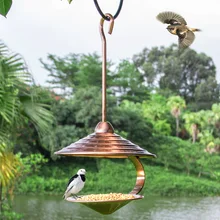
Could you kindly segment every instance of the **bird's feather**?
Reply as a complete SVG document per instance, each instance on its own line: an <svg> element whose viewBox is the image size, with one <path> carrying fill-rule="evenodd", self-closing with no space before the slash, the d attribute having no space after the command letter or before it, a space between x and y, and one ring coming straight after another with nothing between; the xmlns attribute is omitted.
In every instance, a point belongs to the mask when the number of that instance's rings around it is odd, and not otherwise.
<svg viewBox="0 0 220 220"><path fill-rule="evenodd" d="M86 178L84 174L83 176L82 173L80 176L83 182L85 182Z"/></svg>
<svg viewBox="0 0 220 220"><path fill-rule="evenodd" d="M65 193L67 193L77 184L78 180L78 178L74 178L70 183L67 188ZM77 174L77 176L78 176L78 175Z"/></svg>
<svg viewBox="0 0 220 220"><path fill-rule="evenodd" d="M162 12L157 15L157 19L163 23L171 24L173 25L177 24L181 25L182 24L187 25L187 23L184 18L180 15L173 12L167 11L166 12Z"/></svg>
<svg viewBox="0 0 220 220"><path fill-rule="evenodd" d="M78 174L76 174L70 178L68 183L67 186L68 187L71 182L78 177Z"/></svg>
<svg viewBox="0 0 220 220"><path fill-rule="evenodd" d="M185 48L191 45L193 42L195 38L195 34L191 31L189 30L183 35L178 35L179 37L179 47L181 48Z"/></svg>

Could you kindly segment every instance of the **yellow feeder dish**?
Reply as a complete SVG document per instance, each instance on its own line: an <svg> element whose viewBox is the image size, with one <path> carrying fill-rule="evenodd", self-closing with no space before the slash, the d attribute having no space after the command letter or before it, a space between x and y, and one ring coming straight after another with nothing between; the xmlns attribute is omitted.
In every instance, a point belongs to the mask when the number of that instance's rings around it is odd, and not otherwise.
<svg viewBox="0 0 220 220"><path fill-rule="evenodd" d="M133 195L133 198L129 199L113 200L108 201L104 200L96 201L86 201L76 200L70 197L66 201L80 203L100 213L104 215L111 214L129 203L130 202L134 200L141 199L144 197L141 195Z"/></svg>

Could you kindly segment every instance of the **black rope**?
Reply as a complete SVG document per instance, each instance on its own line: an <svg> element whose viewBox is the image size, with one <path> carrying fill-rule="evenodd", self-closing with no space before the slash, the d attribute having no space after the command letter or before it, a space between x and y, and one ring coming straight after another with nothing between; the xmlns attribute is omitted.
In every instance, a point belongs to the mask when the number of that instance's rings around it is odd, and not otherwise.
<svg viewBox="0 0 220 220"><path fill-rule="evenodd" d="M99 13L102 17L104 19L108 21L110 20L110 18L104 14L100 8L98 3L97 0L94 0L95 5ZM118 16L121 10L123 4L123 0L120 0L119 6L118 9L113 17L114 17L115 20Z"/></svg>

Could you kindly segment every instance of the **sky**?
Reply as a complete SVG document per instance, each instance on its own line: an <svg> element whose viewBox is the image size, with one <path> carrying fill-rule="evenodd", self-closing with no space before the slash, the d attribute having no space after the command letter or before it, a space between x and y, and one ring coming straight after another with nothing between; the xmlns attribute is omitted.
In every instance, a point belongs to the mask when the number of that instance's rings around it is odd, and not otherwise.
<svg viewBox="0 0 220 220"><path fill-rule="evenodd" d="M12 7L6 18L0 16L0 39L13 51L21 54L24 58L37 84L47 85L48 76L48 72L43 69L39 59L41 58L45 61L48 54L53 54L59 56L64 56L70 53L81 53L86 54L96 52L101 56L101 40L99 32L100 15L96 9L93 0L73 0L70 5L67 0L14 0ZM190 27L202 29L202 32L197 32L195 41L190 47L199 53L203 52L212 58L217 68L217 79L220 83L220 15L219 10L220 4L219 0L200 1L198 0L186 0L182 1L174 0L125 0L120 14L116 20L112 35L107 34L107 30L109 26L109 22L104 22L105 31L107 40L107 58L115 63L123 59L130 58L134 55L142 51L145 47L150 48L157 46L169 46L173 43L177 43L177 37L169 33L166 29L167 25L159 22L156 18L157 14L164 11L173 11L183 16ZM114 15L119 4L119 0L99 0L100 7L104 13L109 13Z"/></svg>

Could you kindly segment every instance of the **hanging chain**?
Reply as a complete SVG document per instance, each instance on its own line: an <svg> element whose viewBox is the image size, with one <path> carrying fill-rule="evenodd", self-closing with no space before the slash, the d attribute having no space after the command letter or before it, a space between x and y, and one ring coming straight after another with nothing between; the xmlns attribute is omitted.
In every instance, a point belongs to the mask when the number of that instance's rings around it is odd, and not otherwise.
<svg viewBox="0 0 220 220"><path fill-rule="evenodd" d="M109 16L104 14L99 6L98 1L96 0L94 0L95 5L100 15L101 15L104 20L110 21L111 19ZM119 6L118 9L113 17L115 20L117 18L121 10L123 4L123 0L120 0Z"/></svg>

